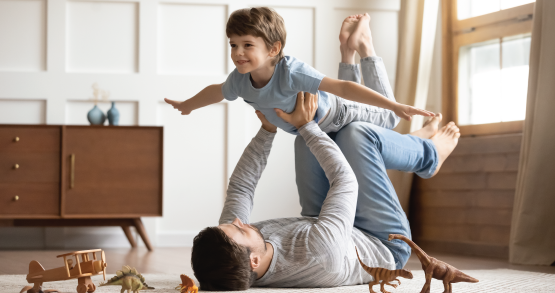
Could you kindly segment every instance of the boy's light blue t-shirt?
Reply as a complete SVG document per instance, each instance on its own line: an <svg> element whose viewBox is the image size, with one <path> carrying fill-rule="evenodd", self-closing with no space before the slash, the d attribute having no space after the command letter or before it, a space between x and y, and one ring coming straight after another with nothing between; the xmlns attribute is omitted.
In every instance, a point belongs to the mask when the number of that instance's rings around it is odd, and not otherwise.
<svg viewBox="0 0 555 293"><path fill-rule="evenodd" d="M279 118L273 108L278 108L289 114L295 109L297 93L302 91L314 94L318 93L318 108L314 120L317 122L326 114L330 107L329 97L329 93L318 90L320 84L325 75L319 72L307 64L291 56L286 56L277 63L273 75L267 85L261 88L254 88L250 78L250 73L242 74L236 69L230 74L222 87L222 93L225 99L232 101L240 97L247 103L257 110L261 111L269 122L291 134L298 135L297 129L292 125Z"/></svg>

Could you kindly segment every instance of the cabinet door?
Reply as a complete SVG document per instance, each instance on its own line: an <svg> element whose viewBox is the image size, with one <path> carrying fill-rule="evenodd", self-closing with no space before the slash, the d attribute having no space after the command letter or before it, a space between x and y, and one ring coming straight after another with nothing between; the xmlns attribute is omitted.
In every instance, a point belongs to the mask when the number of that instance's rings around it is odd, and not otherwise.
<svg viewBox="0 0 555 293"><path fill-rule="evenodd" d="M161 216L162 212L162 127L119 127L67 126L64 136L64 145L63 176L65 176L62 215L66 217L110 218L119 217Z"/></svg>
<svg viewBox="0 0 555 293"><path fill-rule="evenodd" d="M0 125L0 218L55 218L60 216L60 126L6 125Z"/></svg>

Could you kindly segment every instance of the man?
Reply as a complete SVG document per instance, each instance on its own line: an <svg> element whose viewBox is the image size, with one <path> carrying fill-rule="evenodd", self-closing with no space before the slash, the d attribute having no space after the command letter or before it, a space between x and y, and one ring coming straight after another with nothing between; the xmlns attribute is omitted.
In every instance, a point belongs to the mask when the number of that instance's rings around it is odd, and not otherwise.
<svg viewBox="0 0 555 293"><path fill-rule="evenodd" d="M249 219L253 204L255 187L266 164L276 130L261 114L257 113L262 123L262 128L245 150L230 179L225 206L218 227L208 227L195 237L192 256L193 270L202 290L245 290L252 286L291 287L327 287L359 284L371 281L371 276L364 272L358 263L354 250L356 246L367 265L396 269L395 260L390 250L377 238L362 231L354 226L357 209L358 185L355 174L339 148L329 136L322 132L316 123L312 121L317 104L317 97L310 94L299 94L296 110L282 118L296 127L312 153L318 161L329 181L330 186L318 217L285 218L263 221L249 226ZM444 146L436 146L437 150L431 153L424 151L418 155L419 166L425 166L419 172L435 173L440 162L439 148ZM450 123L435 135L443 138L434 144L445 144L446 138L456 142L459 130ZM391 135L393 143L415 141L406 148L413 148L424 141L397 134L391 130L381 129Z"/></svg>

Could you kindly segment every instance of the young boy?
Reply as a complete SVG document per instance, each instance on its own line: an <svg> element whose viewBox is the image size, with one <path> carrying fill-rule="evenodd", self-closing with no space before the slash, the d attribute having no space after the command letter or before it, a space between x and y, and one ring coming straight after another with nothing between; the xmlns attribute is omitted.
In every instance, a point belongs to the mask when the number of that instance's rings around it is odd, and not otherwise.
<svg viewBox="0 0 555 293"><path fill-rule="evenodd" d="M325 133L334 132L353 121L367 121L389 129L395 127L397 120L393 123L375 118L390 110L403 119L410 120L412 115L435 116L431 112L395 102L391 95L391 100L376 92L357 83L327 77L310 66L293 57L284 56L283 50L286 40L286 33L283 19L274 10L264 7L237 10L231 14L226 27L226 35L230 39L231 57L236 67L223 84L210 85L190 99L182 102L164 99L184 115L190 114L193 110L225 100L234 100L239 97L263 114L269 122L291 134L298 134L296 128L279 117L289 114L295 108L297 93L302 92L318 93L318 107L315 119ZM347 17L341 29L340 38L343 47L344 43L351 50L359 50L363 38L369 34L369 16L366 14Z"/></svg>

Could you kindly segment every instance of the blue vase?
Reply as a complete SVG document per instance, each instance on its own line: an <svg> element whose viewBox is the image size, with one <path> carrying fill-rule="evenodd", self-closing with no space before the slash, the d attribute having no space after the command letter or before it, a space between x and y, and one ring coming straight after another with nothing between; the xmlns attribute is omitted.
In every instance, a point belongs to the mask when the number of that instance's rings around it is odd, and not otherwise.
<svg viewBox="0 0 555 293"><path fill-rule="evenodd" d="M115 126L119 125L119 121L120 115L119 111L115 107L115 102L112 102L112 107L108 110L107 114L109 122L109 125L113 125Z"/></svg>
<svg viewBox="0 0 555 293"><path fill-rule="evenodd" d="M92 125L103 125L106 119L106 117L104 113L95 105L88 113L87 116L88 120L91 124Z"/></svg>

